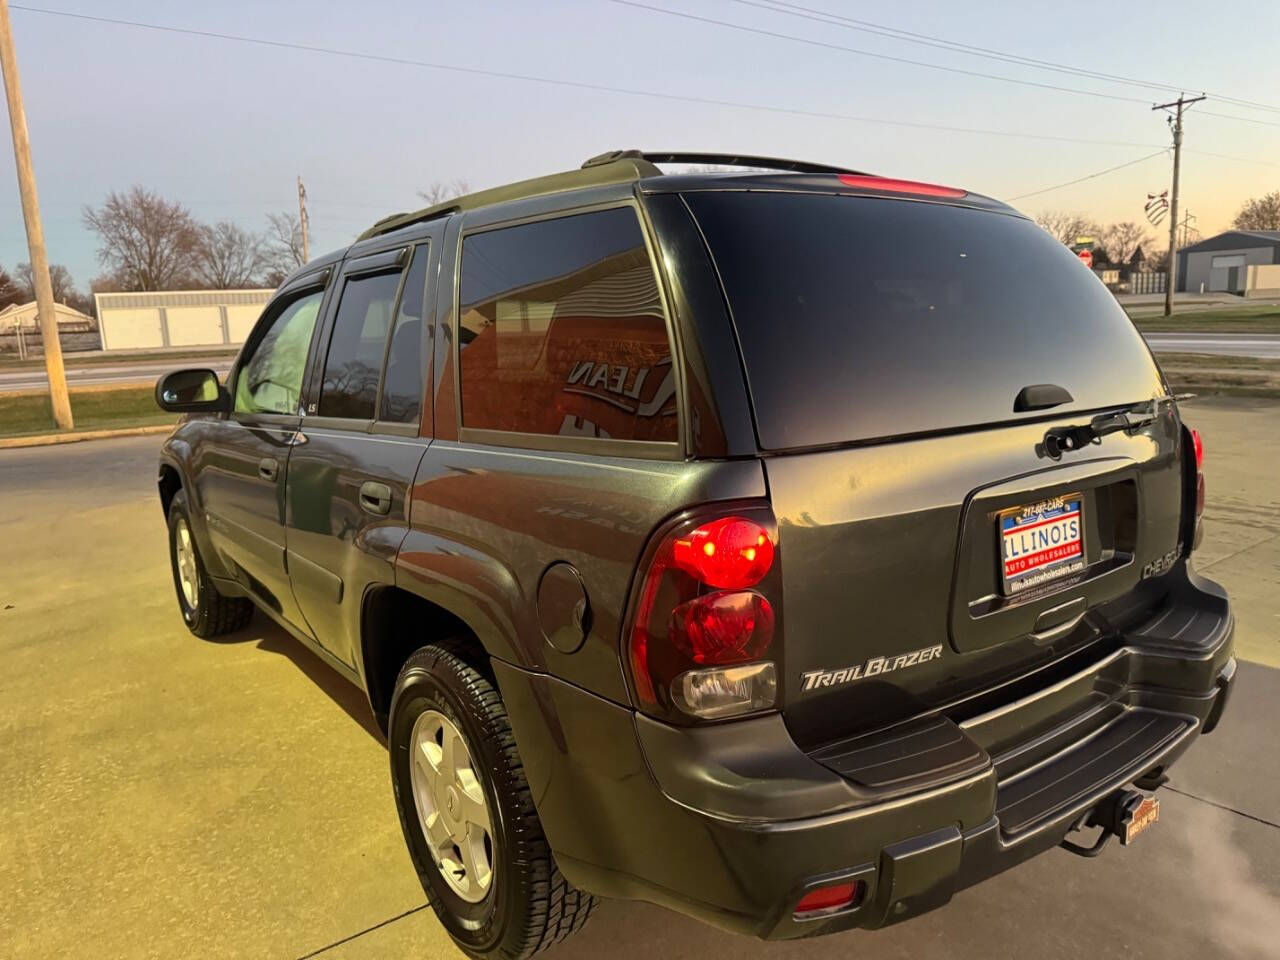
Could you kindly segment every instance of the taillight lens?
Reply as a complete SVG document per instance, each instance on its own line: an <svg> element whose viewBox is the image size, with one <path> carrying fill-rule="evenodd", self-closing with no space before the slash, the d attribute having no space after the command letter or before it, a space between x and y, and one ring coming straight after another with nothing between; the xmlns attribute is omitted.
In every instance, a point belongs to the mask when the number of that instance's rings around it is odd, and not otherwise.
<svg viewBox="0 0 1280 960"><path fill-rule="evenodd" d="M701 596L681 604L673 610L670 635L674 644L697 664L721 664L743 662L758 658L766 652L773 639L774 615L772 607L767 598L753 591L722 591Z"/></svg>
<svg viewBox="0 0 1280 960"><path fill-rule="evenodd" d="M707 586L729 589L738 589L753 586L761 580L773 564L774 546L768 532L759 523L737 516L729 516L705 523L674 541L673 557L676 564Z"/></svg>
<svg viewBox="0 0 1280 960"><path fill-rule="evenodd" d="M1202 438L1198 430L1188 428L1184 426L1184 443L1188 444L1192 454L1190 463L1186 460L1187 455L1184 451L1184 482L1189 486L1184 486L1184 521L1183 532L1184 554L1190 554L1199 544L1203 535L1202 515L1204 511L1206 485L1203 471L1204 455L1204 446Z"/></svg>
<svg viewBox="0 0 1280 960"><path fill-rule="evenodd" d="M768 507L749 507L722 516L680 520L655 536L642 564L642 574L632 604L627 660L638 705L647 712L673 719L717 719L771 708L776 703L778 647L777 643L780 588L776 522Z"/></svg>

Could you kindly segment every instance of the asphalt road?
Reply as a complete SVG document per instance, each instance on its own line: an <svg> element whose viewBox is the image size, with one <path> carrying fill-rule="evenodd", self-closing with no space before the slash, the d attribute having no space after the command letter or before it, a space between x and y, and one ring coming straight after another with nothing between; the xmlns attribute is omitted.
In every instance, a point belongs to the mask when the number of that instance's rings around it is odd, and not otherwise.
<svg viewBox="0 0 1280 960"><path fill-rule="evenodd" d="M1155 352L1183 352L1269 358L1280 358L1280 334L1223 334L1201 333L1145 333L1145 338Z"/></svg>
<svg viewBox="0 0 1280 960"><path fill-rule="evenodd" d="M102 363L66 366L66 373L69 386L101 386L152 383L166 372L188 366L206 366L215 370L221 377L225 377L231 366L231 358L217 357L206 360L183 358L161 361L132 362L115 364ZM48 380L43 366L16 370L0 370L0 391L47 390Z"/></svg>
<svg viewBox="0 0 1280 960"><path fill-rule="evenodd" d="M154 482L157 437L0 452L0 870L0 958L105 957L460 958L427 907L403 845L388 783L386 756L361 695L264 618L221 642L200 642L187 633L177 613ZM1241 666L1235 697L1219 730L1192 748L1162 792L1161 821L1130 848L1113 847L1089 861L1056 850L956 896L948 907L896 927L788 944L766 944L725 934L648 904L605 902L581 936L544 955L549 959L845 960L850 957L1071 960L1280 956L1280 673L1280 443L1278 403L1210 399L1186 405L1185 416L1205 433L1209 528L1197 566L1226 584L1235 598Z"/></svg>

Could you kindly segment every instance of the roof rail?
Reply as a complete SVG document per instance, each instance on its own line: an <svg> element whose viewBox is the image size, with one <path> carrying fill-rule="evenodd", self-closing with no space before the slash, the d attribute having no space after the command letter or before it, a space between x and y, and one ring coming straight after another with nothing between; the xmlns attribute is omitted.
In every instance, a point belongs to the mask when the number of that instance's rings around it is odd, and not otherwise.
<svg viewBox="0 0 1280 960"><path fill-rule="evenodd" d="M418 223L455 213L503 202L560 192L578 188L634 181L641 178L662 175L658 168L637 155L627 155L611 160L601 160L591 166L518 182L465 195L413 212L397 214L382 218L358 237L358 241L385 234Z"/></svg>
<svg viewBox="0 0 1280 960"><path fill-rule="evenodd" d="M804 161L746 155L733 155L714 153L676 152L656 152L633 150L615 150L592 157L582 164L583 169L627 159L643 160L652 164L665 163L708 164L743 166L800 173L824 173L865 175L865 171Z"/></svg>

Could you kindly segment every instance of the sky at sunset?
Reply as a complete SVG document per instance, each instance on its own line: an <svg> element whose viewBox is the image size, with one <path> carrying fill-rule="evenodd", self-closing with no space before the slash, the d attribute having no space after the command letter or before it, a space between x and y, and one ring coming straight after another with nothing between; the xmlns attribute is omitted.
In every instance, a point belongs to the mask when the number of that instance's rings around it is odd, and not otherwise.
<svg viewBox="0 0 1280 960"><path fill-rule="evenodd" d="M1216 95L1188 113L1182 201L1206 236L1225 228L1244 200L1280 188L1280 3L1255 4L1247 17L1223 17L1201 2L1095 4L964 2L853 3L846 0L798 0L784 9L770 0L671 0L510 3L389 0L181 4L156 0L32 0L11 7L50 260L68 266L81 288L101 270L80 210L113 190L141 183L187 205L197 217L262 229L268 212L296 209L295 178L301 172L310 194L314 253L337 247L388 212L422 206L415 194L435 181L467 180L474 189L576 166L587 157L612 148L689 149L807 158L893 176L949 183L1011 201L1023 211L1077 210L1101 221L1141 220L1145 195L1168 187L1171 163L1164 153L1074 186L1022 196L1159 152L1170 140L1164 117L1149 106L1184 91ZM1119 76L1150 86L1051 71L852 29L848 21L795 16L805 9L1060 65ZM428 62L436 67L353 58L32 12L37 8ZM27 255L13 165L6 158L0 178L0 263L11 269ZM883 59L893 57L1025 81L1018 84ZM570 82L573 86L496 76L494 72ZM1266 104L1268 109L1224 101L1223 97Z"/></svg>

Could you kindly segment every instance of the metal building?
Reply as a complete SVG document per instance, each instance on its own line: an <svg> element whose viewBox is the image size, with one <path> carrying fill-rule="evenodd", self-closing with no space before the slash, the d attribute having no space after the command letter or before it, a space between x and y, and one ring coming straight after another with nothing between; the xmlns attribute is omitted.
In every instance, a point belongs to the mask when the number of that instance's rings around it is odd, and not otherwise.
<svg viewBox="0 0 1280 960"><path fill-rule="evenodd" d="M1177 271L1177 290L1187 292L1207 292L1226 292L1248 295L1251 278L1272 271L1255 271L1248 268L1280 265L1280 231L1254 231L1232 230L1179 249ZM1272 285L1268 281L1254 281L1255 287Z"/></svg>
<svg viewBox="0 0 1280 960"><path fill-rule="evenodd" d="M237 344L243 342L274 290L270 289L247 289L243 290L216 290L98 293L95 297L104 350L139 349L202 345Z"/></svg>

